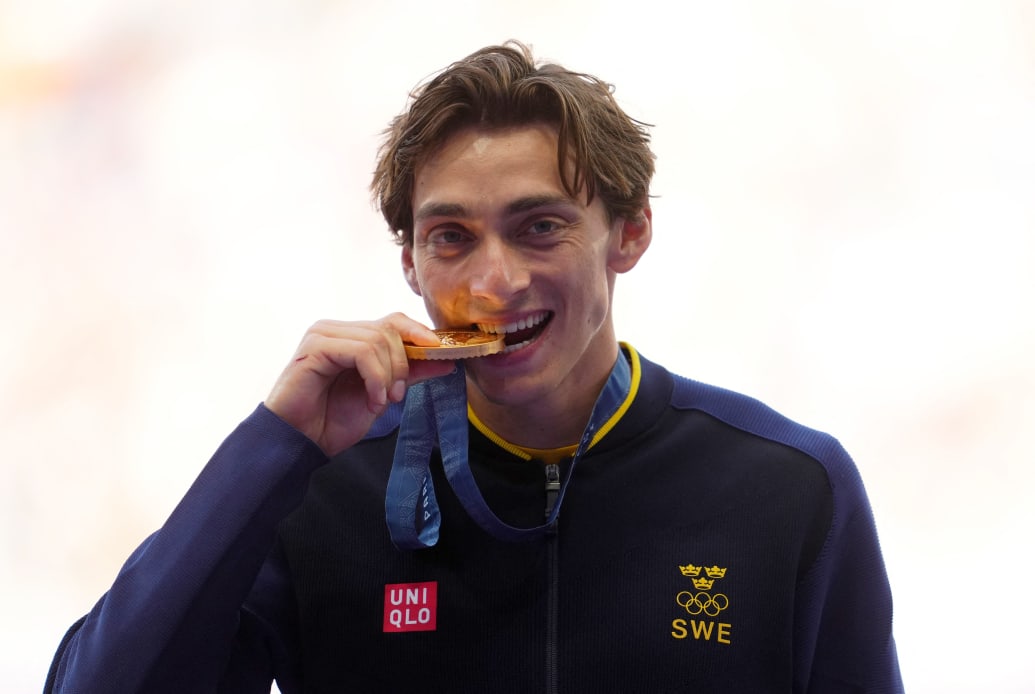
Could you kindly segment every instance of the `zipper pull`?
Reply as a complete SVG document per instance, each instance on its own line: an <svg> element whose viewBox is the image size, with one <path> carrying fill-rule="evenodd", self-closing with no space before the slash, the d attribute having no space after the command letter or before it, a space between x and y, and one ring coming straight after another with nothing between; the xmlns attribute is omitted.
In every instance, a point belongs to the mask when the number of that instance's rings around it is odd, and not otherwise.
<svg viewBox="0 0 1035 694"><path fill-rule="evenodd" d="M553 463L545 465L546 482L545 486L546 494L545 519L548 520L553 511L559 494L560 486L560 470L558 464ZM556 526L556 518L551 525L551 530L555 532Z"/></svg>

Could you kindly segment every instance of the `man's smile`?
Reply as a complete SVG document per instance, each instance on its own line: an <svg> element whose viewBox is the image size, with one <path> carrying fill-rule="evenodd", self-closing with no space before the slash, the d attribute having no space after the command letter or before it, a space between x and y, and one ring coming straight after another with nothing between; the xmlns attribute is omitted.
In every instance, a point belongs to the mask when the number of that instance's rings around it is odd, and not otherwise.
<svg viewBox="0 0 1035 694"><path fill-rule="evenodd" d="M553 317L553 313L549 311L538 311L508 323L484 323L480 322L475 324L478 329L484 332L495 334L504 334L507 347L504 353L514 352L528 344L538 336Z"/></svg>

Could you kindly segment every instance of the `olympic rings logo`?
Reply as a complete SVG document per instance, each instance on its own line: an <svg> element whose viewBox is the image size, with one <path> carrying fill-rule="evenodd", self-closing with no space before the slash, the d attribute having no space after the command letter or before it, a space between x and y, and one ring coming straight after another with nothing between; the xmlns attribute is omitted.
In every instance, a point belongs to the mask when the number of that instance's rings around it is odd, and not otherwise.
<svg viewBox="0 0 1035 694"><path fill-rule="evenodd" d="M688 591L683 591L676 595L676 602L691 615L695 616L703 613L708 616L715 617L729 606L728 596L720 593L714 595L704 592L693 593Z"/></svg>

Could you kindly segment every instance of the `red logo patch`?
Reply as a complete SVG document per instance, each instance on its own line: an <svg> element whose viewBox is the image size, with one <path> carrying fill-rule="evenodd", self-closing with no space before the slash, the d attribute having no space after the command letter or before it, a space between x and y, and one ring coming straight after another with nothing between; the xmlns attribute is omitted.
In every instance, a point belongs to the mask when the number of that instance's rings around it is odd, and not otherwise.
<svg viewBox="0 0 1035 694"><path fill-rule="evenodd" d="M385 584L383 632L394 633L436 630L437 614L437 581L419 583Z"/></svg>

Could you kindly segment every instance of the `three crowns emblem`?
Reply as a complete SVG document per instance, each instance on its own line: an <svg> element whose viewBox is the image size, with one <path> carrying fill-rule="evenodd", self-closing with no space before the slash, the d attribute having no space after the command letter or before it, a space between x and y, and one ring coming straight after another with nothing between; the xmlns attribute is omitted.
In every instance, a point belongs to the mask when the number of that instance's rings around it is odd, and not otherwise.
<svg viewBox="0 0 1035 694"><path fill-rule="evenodd" d="M695 588L699 590L711 590L714 585L716 579L724 578L727 568L714 565L711 567L704 567L691 564L687 565L679 565L680 572L684 576L691 578ZM706 575L701 576L702 572Z"/></svg>

